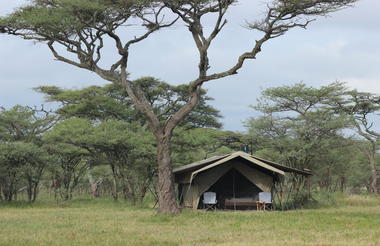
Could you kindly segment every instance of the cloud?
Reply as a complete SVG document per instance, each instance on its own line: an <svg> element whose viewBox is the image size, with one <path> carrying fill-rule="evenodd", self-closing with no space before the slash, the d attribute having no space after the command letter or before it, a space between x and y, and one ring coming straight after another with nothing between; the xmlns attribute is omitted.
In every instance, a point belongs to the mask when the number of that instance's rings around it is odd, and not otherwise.
<svg viewBox="0 0 380 246"><path fill-rule="evenodd" d="M224 114L225 129L242 130L241 121L253 115L249 105L255 103L263 88L292 84L301 81L313 86L318 86L338 80L347 82L350 87L360 90L380 93L380 58L379 33L380 19L377 12L380 8L380 0L362 0L357 3L356 7L333 13L327 18L320 18L306 30L295 29L280 38L274 39L264 45L262 53L257 56L257 60L247 62L238 75L204 85L215 100L212 104ZM39 85L56 85L68 88L79 88L93 84L102 84L107 83L93 73L55 61L44 45L35 45L31 42L8 36L0 35L0 104L11 106L18 103L33 105L37 105L43 102L43 97L30 89ZM132 47L129 66L132 78L149 75L155 76L173 84L183 83L192 80L197 74L198 59L196 49L190 35L182 23L173 28L161 31L142 43ZM214 43L210 51L211 72L223 71L235 62L238 55L251 47L258 34L242 27L246 21L260 17L265 6L264 1L241 1L228 12L229 22ZM7 1L2 0L0 4L0 16L8 13L25 1L21 0ZM105 51L105 65L116 59L115 52L111 48Z"/></svg>
<svg viewBox="0 0 380 246"><path fill-rule="evenodd" d="M0 4L0 15L6 15L12 13L16 8L21 6L27 2L24 0L13 0L11 1L2 1Z"/></svg>
<svg viewBox="0 0 380 246"><path fill-rule="evenodd" d="M361 0L354 3L353 7L349 7L335 13L330 13L325 19L324 17L320 18L316 22L312 24L313 28L320 29L350 30L369 31L377 30L380 25L380 18L378 18L379 14L378 12L380 8L380 1L376 0Z"/></svg>
<svg viewBox="0 0 380 246"><path fill-rule="evenodd" d="M377 78L349 78L342 80L345 81L347 84L347 86L353 89L357 89L358 91L365 92L369 92L373 93L378 94L380 95L380 76Z"/></svg>

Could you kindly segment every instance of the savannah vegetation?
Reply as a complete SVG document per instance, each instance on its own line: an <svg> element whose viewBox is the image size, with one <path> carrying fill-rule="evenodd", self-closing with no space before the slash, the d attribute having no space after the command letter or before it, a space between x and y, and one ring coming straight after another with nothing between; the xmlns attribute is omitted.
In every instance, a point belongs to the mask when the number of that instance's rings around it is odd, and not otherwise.
<svg viewBox="0 0 380 246"><path fill-rule="evenodd" d="M131 207L121 202L116 203L109 200L75 200L59 204L52 203L47 201L38 201L33 204L18 203L6 204L0 204L0 246L15 246L28 245L32 246L97 245L124 245L149 246L154 245L171 246L204 245L208 246L219 245L247 246L256 244L267 245L305 246L309 245L356 246L376 246L380 244L380 232L378 228L380 217L380 200L378 196L356 196L331 195L324 198L325 203L319 205L317 209L302 209L283 212L248 212L244 211L230 212L219 211L209 212L186 210L176 216L167 216L161 215L150 209Z"/></svg>
<svg viewBox="0 0 380 246"><path fill-rule="evenodd" d="M217 38L223 37L223 29L228 23L227 14L238 0L128 0L111 1L107 0L34 0L28 5L17 10L13 13L0 19L0 32L39 42L45 43L55 58L59 61L93 72L105 80L119 86L121 90L127 92L130 103L145 119L147 125L154 138L156 153L157 193L160 212L173 214L179 211L176 203L174 181L172 172L174 160L172 160L173 145L175 128L181 124L201 100L201 88L204 84L237 74L249 60L256 59L266 43L275 38L285 35L288 31L298 27L305 28L318 16L323 16L353 4L356 0L269 0L261 17L255 20L247 20L246 27L251 30L254 39L250 41L250 48L236 57L225 58L233 64L224 70L217 71L211 70L212 62L208 52ZM157 111L140 82L131 80L129 75L133 72L129 70L131 49L136 45L140 45L146 39L163 29L168 29L175 24L188 31L194 41L199 57L198 70L193 79L185 83L186 93L178 97L180 102L168 112ZM83 164L80 157L88 155L94 148L80 149L76 146L67 150L61 146L49 151L60 156L59 160L65 168L65 188L68 193L77 185L78 176L83 170ZM108 64L104 60L104 47L113 47L114 61ZM115 165L112 171L115 176L125 176L125 172ZM205 19L212 19L211 23L205 24ZM126 183L124 189L133 189ZM134 30L136 25L141 26L139 30Z"/></svg>
<svg viewBox="0 0 380 246"><path fill-rule="evenodd" d="M36 202L40 195L60 203L84 196L100 199L121 200L138 207L150 202L152 207L158 200L158 173L156 164L156 143L144 117L132 104L127 93L122 91L117 85L110 84L101 87L97 86L74 90L50 86L42 86L34 89L45 95L47 101L57 104L56 111L48 111L42 107L16 106L10 109L0 109L0 203L23 201ZM310 191L326 193L379 194L378 169L378 114L380 110L379 95L350 90L342 83L336 82L319 88L309 87L303 83L265 89L252 110L256 111L257 117L243 119L246 132L221 131L220 112L210 105L211 99L203 89L201 101L173 132L172 157L176 167L213 156L244 150L260 157L302 170L309 169L313 174L310 185ZM151 77L139 79L154 109L158 115L169 114L183 103L182 95L186 93L186 86L172 86ZM278 208L285 209L301 207L317 201L309 196L309 187L298 187L290 177L281 183L282 191L286 195Z"/></svg>
<svg viewBox="0 0 380 246"><path fill-rule="evenodd" d="M107 85L76 89L42 86L34 89L55 105L52 111L45 106L23 105L0 109L0 245L94 245L101 243L105 245L252 245L253 241L265 245L379 245L380 191L378 161L380 96L369 93L351 90L338 82L316 88L303 83L264 89L257 102L252 101L252 111L257 116L243 119L245 132L224 131L220 122L222 114L210 104L211 99L201 87L205 83L237 74L247 60L256 59L264 44L296 27L306 28L314 17L339 10L350 5L355 0L271 0L263 19L248 21L247 27L262 37L252 43L252 48L238 57L230 58L234 65L224 71L212 71L208 51L227 23L227 13L236 1L229 0L163 1L137 0L99 1L75 0L36 0L8 16L0 18L0 32L45 43L57 60L94 72L111 83ZM184 210L176 216L167 216L160 213L179 213L172 174L172 168L217 155L229 153L244 150L261 157L295 168L312 170L313 176L310 185L311 197L306 189L293 190L295 185L291 178L283 180L282 187L286 197L277 207L287 211L259 212L229 212L219 211L211 213ZM130 80L128 66L130 49L160 30L170 27L175 23L179 23L190 32L199 53L198 73L193 80L179 86L174 86L151 76ZM115 62L106 67L102 60L104 47L109 45L115 48ZM209 15L215 18L212 30L204 27L203 18ZM129 28L129 22L138 23L142 30L135 34Z"/></svg>

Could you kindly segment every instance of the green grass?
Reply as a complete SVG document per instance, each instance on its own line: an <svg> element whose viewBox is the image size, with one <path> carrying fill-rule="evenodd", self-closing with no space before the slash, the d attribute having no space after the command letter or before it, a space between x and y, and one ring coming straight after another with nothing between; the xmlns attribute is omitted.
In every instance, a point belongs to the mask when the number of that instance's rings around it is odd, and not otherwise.
<svg viewBox="0 0 380 246"><path fill-rule="evenodd" d="M133 208L122 202L114 202L106 200L75 200L70 202L57 204L53 202L38 202L34 204L18 203L0 204L0 246L12 246L29 245L48 246L69 245L94 246L121 245L125 246L134 245L140 246L209 245L313 245L317 246L338 245L361 245L365 246L380 245L380 199L376 197L366 196L339 197L333 206L325 206L321 208L279 212L264 212L248 211L234 212L219 211L215 212L193 211L183 211L179 216L167 216L157 215L154 210L146 208Z"/></svg>

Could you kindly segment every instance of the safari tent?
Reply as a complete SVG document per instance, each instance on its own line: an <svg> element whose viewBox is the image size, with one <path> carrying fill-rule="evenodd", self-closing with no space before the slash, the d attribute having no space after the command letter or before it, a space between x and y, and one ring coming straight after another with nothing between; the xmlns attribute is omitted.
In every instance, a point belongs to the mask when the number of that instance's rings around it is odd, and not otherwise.
<svg viewBox="0 0 380 246"><path fill-rule="evenodd" d="M174 173L175 181L178 186L178 198L182 206L195 209L203 207L202 201L202 197L205 192L215 192L217 195L217 208L227 208L232 205L242 207L253 207L258 199L259 192L271 192L269 194L273 194L274 184L280 180L287 173L293 173L306 176L311 176L310 171L304 171L288 167L253 156L243 152L237 152L232 154L212 157L195 163L190 164L174 169Z"/></svg>

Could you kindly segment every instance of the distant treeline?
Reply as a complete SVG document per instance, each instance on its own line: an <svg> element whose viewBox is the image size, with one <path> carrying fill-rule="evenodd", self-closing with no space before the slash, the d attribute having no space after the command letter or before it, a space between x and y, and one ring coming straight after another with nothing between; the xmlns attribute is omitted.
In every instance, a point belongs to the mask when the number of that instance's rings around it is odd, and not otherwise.
<svg viewBox="0 0 380 246"><path fill-rule="evenodd" d="M157 167L156 162L156 142L143 115L136 110L126 93L116 85L107 85L102 87L94 86L78 90L70 90L49 86L43 86L35 89L46 96L47 101L59 103L59 108L53 112L40 107L16 106L10 109L2 108L0 112L0 201L26 200L35 201L39 193L43 192L57 200L67 200L79 193L85 193L95 197L109 197L127 200L133 204L141 204L148 193L156 196ZM173 165L179 166L213 156L240 150L295 168L312 170L313 175L311 188L316 190L379 194L378 150L379 134L375 119L380 110L380 100L377 95L348 90L343 83L335 83L317 88L309 87L302 83L292 85L266 89L252 109L260 113L258 117L242 119L247 131L243 133L221 130L220 112L209 104L212 99L202 90L200 102L175 131L172 146ZM186 102L188 88L184 86L172 86L151 77L135 80L143 90L156 114L165 119ZM290 185L289 180L284 180L283 186Z"/></svg>

